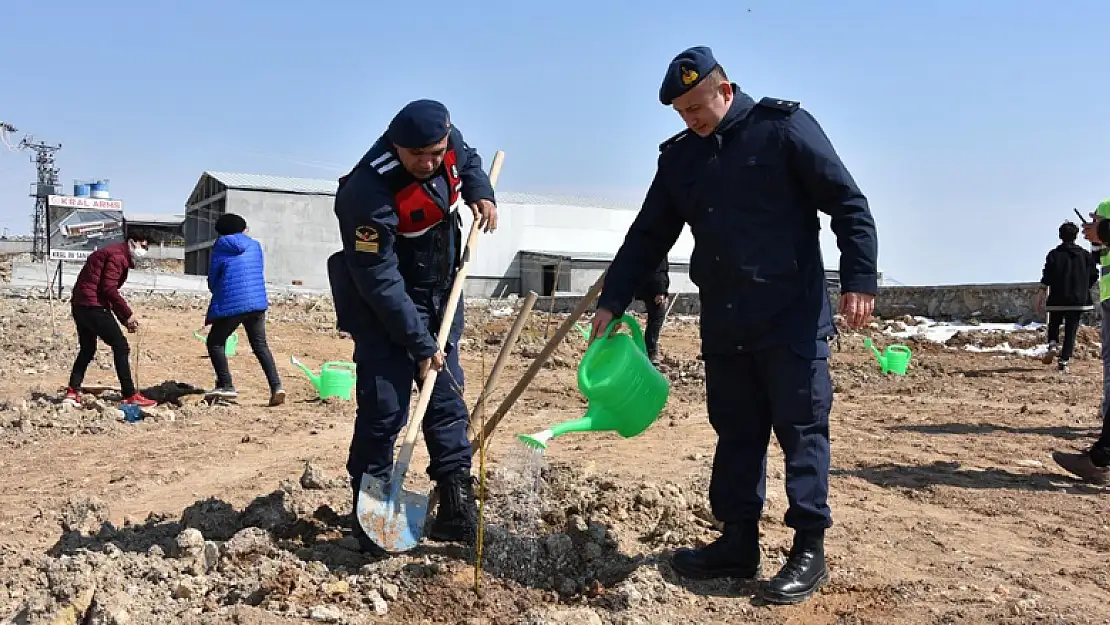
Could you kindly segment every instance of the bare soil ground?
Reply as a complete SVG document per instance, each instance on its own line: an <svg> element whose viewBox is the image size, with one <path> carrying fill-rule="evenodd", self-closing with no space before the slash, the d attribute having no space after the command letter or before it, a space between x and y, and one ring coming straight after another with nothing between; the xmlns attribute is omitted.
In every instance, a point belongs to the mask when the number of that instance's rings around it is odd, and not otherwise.
<svg viewBox="0 0 1110 625"><path fill-rule="evenodd" d="M274 303L267 331L290 397L284 406L267 409L265 380L245 341L230 362L241 396L236 406L206 406L190 390L211 386L213 375L202 344L191 335L202 322L205 298L134 296L145 330L129 337L138 357L138 383L168 402L137 423L124 423L110 392L78 409L58 404L77 345L67 306L55 304L56 337L46 299L0 298L0 557L0 623L494 623L657 624L676 623L1110 623L1110 546L1104 490L1075 482L1051 463L1052 450L1085 447L1097 433L1100 372L1094 333L1085 329L1071 374L1061 374L1030 357L964 350L963 345L996 346L999 336L974 332L957 335L946 345L917 342L909 375L883 377L857 334L845 333L832 357L834 381L832 502L835 524L827 539L832 579L820 594L799 607L761 606L751 585L682 580L666 564L670 549L711 540L716 534L705 496L715 439L706 419L696 322L669 322L661 342L673 391L664 415L640 438L590 433L557 439L543 458L532 459L513 436L583 413L574 375L584 341L573 333L514 408L490 444L486 462L489 497L480 595L475 593L473 555L451 545L429 543L400 556L375 561L356 552L345 530L350 504L343 468L354 415L354 402L319 402L309 382L288 363L291 354L310 366L351 357L352 343L335 332L329 300L302 298ZM471 307L463 357L471 405L513 317ZM772 442L762 545L768 572L775 572L788 548L781 451ZM496 406L561 320L535 312L491 402ZM108 349L103 345L85 383L116 384ZM1043 333L1021 332L1006 337L1012 347L1044 343ZM423 448L409 474L413 485L426 488ZM879 345L892 342L878 331L887 321L870 330Z"/></svg>

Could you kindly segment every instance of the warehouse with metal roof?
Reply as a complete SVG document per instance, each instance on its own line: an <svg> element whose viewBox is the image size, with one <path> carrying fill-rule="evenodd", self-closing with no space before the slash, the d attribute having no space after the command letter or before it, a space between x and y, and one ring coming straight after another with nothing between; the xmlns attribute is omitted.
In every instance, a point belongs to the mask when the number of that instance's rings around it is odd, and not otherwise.
<svg viewBox="0 0 1110 625"><path fill-rule="evenodd" d="M499 224L496 232L482 235L469 271L466 292L469 297L499 296L533 290L542 295L585 292L606 267L623 240L639 206L600 198L498 192ZM186 203L185 232L185 272L192 275L206 275L210 263L211 249L217 237L214 222L227 211L241 215L247 221L251 236L259 240L266 254L266 279L275 286L298 286L311 289L328 290L326 258L342 247L333 210L337 181L239 173L204 171ZM692 292L696 289L687 278L688 260L694 241L685 230L670 255L672 292ZM464 229L471 225L470 210L463 210Z"/></svg>

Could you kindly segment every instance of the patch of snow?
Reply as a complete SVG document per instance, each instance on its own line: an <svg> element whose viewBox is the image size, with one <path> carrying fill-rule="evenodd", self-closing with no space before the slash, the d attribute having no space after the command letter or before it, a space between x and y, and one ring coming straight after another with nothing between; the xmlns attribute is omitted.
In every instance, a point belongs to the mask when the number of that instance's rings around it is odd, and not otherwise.
<svg viewBox="0 0 1110 625"><path fill-rule="evenodd" d="M884 333L893 337L904 338L913 337L943 344L958 332L994 332L1033 331L1043 327L1044 323L1034 322L1025 325L1014 323L992 323L968 324L949 322L937 322L924 317L914 317L917 325L907 326L905 330L897 331L890 327L885 329Z"/></svg>
<svg viewBox="0 0 1110 625"><path fill-rule="evenodd" d="M990 347L982 347L969 344L964 346L966 351L985 353L986 352L996 352L1010 354L1014 354L1027 357L1039 357L1044 355L1047 351L1047 343L1030 348L1021 349L1012 347L1006 342Z"/></svg>
<svg viewBox="0 0 1110 625"><path fill-rule="evenodd" d="M1040 322L1031 322L1027 324L1007 323L990 323L970 324L955 322L938 322L925 317L913 317L916 325L911 326L907 325L905 330L895 331L891 326L885 329L884 334L899 338L907 338L912 337L936 343L943 344L959 332L1005 333L1019 331L1036 331L1045 325ZM985 347L970 344L962 346L966 351L977 352L989 352L1003 354L1013 354L1029 357L1041 357L1047 352L1047 343L1028 348L1013 348L1007 341L997 345Z"/></svg>

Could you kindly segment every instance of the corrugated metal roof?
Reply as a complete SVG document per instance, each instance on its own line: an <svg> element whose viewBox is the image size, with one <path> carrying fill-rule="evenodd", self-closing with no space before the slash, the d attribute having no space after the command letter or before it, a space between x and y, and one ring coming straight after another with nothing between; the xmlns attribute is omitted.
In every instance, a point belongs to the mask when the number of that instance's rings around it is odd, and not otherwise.
<svg viewBox="0 0 1110 625"><path fill-rule="evenodd" d="M562 251L540 250L521 250L520 253L525 254L538 255L561 258L569 260L602 261L611 261L614 257L616 253L583 251ZM668 256L668 262L672 264L689 264L689 258L673 256Z"/></svg>
<svg viewBox="0 0 1110 625"><path fill-rule="evenodd" d="M580 195L537 194L520 192L496 192L498 204L537 205L555 205L602 208L620 210L639 210L641 205L632 201L617 198L595 197Z"/></svg>
<svg viewBox="0 0 1110 625"><path fill-rule="evenodd" d="M146 213L124 211L124 217L125 221L133 223L179 225L185 221L185 214Z"/></svg>
<svg viewBox="0 0 1110 625"><path fill-rule="evenodd" d="M335 180L318 179L243 173L206 171L205 174L214 178L219 182L230 189L266 191L306 194L329 195L334 196L339 182Z"/></svg>
<svg viewBox="0 0 1110 625"><path fill-rule="evenodd" d="M334 195L339 184L336 180L301 178L260 174L206 171L205 173L229 188L238 189L296 193ZM542 194L519 192L497 192L498 204L537 205L554 205L592 207L622 210L640 210L640 203L618 198L568 194Z"/></svg>

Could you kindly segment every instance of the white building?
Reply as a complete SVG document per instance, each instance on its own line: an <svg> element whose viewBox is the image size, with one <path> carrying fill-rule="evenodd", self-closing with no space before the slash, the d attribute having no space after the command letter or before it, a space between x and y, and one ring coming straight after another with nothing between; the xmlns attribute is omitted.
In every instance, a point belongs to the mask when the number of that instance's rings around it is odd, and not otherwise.
<svg viewBox="0 0 1110 625"><path fill-rule="evenodd" d="M607 267L639 209L639 205L590 198L498 192L499 220L497 232L481 235L470 269L466 293L470 298L536 291L539 295L584 293ZM241 214L266 252L267 280L277 287L299 286L316 290L328 290L326 258L342 247L333 210L337 181L236 173L204 172L187 201L185 223L185 273L192 275L206 275L210 261L210 249L216 238L214 223L223 212ZM693 293L697 290L688 277L689 258L693 249L693 237L686 227L669 254L672 293ZM838 250L827 226L828 218L823 215L822 245L826 266L837 266ZM464 236L472 221L469 210L463 209ZM837 270L825 270L831 284L838 284Z"/></svg>
<svg viewBox="0 0 1110 625"><path fill-rule="evenodd" d="M556 292L583 293L593 284L618 248L639 207L580 198L543 196L498 192L499 228L492 234L481 234L469 273L466 295L473 297L519 293L530 288L543 296ZM206 275L210 260L210 249L216 238L214 223L226 211L245 217L252 237L258 238L266 253L267 280L276 286L296 286L328 290L326 258L342 247L333 210L337 181L217 172L204 172L187 201L185 224L185 272L192 275ZM693 243L687 230L671 252L671 292L693 292L687 276L688 259ZM468 209L463 211L464 235L472 221Z"/></svg>

